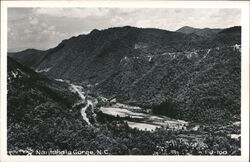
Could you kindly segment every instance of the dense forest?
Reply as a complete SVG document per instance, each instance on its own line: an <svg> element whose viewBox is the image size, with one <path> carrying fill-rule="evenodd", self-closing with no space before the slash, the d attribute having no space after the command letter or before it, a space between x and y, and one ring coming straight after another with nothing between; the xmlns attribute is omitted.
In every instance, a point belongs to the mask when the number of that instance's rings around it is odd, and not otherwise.
<svg viewBox="0 0 250 162"><path fill-rule="evenodd" d="M8 68L7 123L8 151L9 155L31 154L35 155L70 154L78 154L82 155L91 154L114 155L241 155L240 95L241 67L241 27L234 27L226 29L213 29L199 30L187 28L174 32L156 29L143 29L126 26L125 27L95 30L86 35L81 35L62 41L57 47L44 51L29 49L21 52L8 54ZM112 102L140 107L143 111L176 119L185 120L190 124L186 129L178 129L167 127L159 127L152 131L129 127L128 120L138 121L130 117L111 116L101 112L100 108L105 105L98 99L104 96L107 101L105 107L112 106ZM76 83L84 88L82 94L71 88ZM85 96L98 102L91 105ZM82 113L82 108L86 106L86 115ZM88 119L90 123L86 121L84 117Z"/></svg>
<svg viewBox="0 0 250 162"><path fill-rule="evenodd" d="M53 154L53 150L56 150L62 154L77 154L77 151L88 151L80 154L88 154L137 155L186 155L190 154L195 155L219 155L221 154L240 155L240 139L232 139L228 134L239 133L239 126L229 125L226 127L222 125L204 126L199 131L189 130L168 130L159 128L154 131L144 131L130 128L124 120L111 120L101 115L97 115L97 122L92 126L87 125L82 119L78 108L73 105L77 99L77 95L69 91L66 85L62 83L53 81L35 73L8 57L8 139L8 154L12 155L29 154L39 155L44 154Z"/></svg>
<svg viewBox="0 0 250 162"><path fill-rule="evenodd" d="M241 39L241 27L239 26L223 29L199 29L188 27L184 27L175 32L157 29L146 29L126 26L99 30L94 30L86 35L81 35L64 40L56 47L48 50L42 51L31 49L15 53L9 53L10 56L24 65L53 79L59 78L93 85L95 89L102 95L108 97L115 97L120 102L155 110L158 106L171 104L176 106L165 108L164 112L160 112L172 117L184 120L206 123L214 123L229 122L232 118L237 121L240 117L240 83L241 53L240 49Z"/></svg>

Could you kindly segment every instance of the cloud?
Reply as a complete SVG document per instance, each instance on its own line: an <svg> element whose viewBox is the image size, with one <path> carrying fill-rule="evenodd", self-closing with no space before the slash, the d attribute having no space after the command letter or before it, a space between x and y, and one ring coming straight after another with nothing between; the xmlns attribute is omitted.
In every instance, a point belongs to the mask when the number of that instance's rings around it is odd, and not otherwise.
<svg viewBox="0 0 250 162"><path fill-rule="evenodd" d="M32 33L32 31L28 29L25 29L24 32L26 34Z"/></svg>
<svg viewBox="0 0 250 162"><path fill-rule="evenodd" d="M30 24L34 25L38 24L38 19L31 16L30 15L29 20Z"/></svg>
<svg viewBox="0 0 250 162"><path fill-rule="evenodd" d="M45 15L55 17L61 17L78 18L83 18L95 16L96 17L101 17L106 15L109 14L109 10L102 8L34 8L33 10L34 14L39 15Z"/></svg>
<svg viewBox="0 0 250 162"><path fill-rule="evenodd" d="M50 26L49 25L48 30L55 30L55 26Z"/></svg>

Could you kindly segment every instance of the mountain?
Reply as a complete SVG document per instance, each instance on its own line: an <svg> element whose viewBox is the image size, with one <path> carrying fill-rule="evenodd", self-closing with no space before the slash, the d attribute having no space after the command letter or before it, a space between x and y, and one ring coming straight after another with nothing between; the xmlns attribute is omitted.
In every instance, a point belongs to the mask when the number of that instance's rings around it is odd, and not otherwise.
<svg viewBox="0 0 250 162"><path fill-rule="evenodd" d="M27 66L31 67L37 71L41 71L45 70L50 76L74 80L82 80L82 75L86 79L96 82L106 78L111 75L118 65L122 58L128 55L135 56L139 54L133 52L144 47L145 50L158 52L153 49L171 52L181 50L188 48L203 48L201 47L207 43L196 44L196 41L191 41L186 35L179 33L155 29L141 29L127 26L122 28L112 28L101 31L94 30L88 35L81 35L61 42L56 48L45 51L42 55L38 54L32 65L30 63L25 57L20 60L18 56L20 53L11 54L13 58L18 58L20 62ZM180 39L184 43L177 43Z"/></svg>
<svg viewBox="0 0 250 162"><path fill-rule="evenodd" d="M179 29L175 31L177 32L181 32L182 33L189 34L199 31L197 30L201 30L200 29L187 26L184 26Z"/></svg>
<svg viewBox="0 0 250 162"><path fill-rule="evenodd" d="M239 33L237 34L241 33L241 26L236 26L228 28L227 28L219 32L222 33L228 33L226 34L233 33Z"/></svg>
<svg viewBox="0 0 250 162"><path fill-rule="evenodd" d="M213 37L218 33L221 31L222 31L222 29L218 29L202 28L204 29L189 27L190 26L185 26L181 28L175 31L178 32L186 34L194 34L205 37L209 38Z"/></svg>
<svg viewBox="0 0 250 162"><path fill-rule="evenodd" d="M240 133L240 128L234 124L230 124L226 126L216 126L218 125L203 126L204 130L198 131L191 129L187 130L157 129L154 131L144 131L129 127L128 123L122 120L101 122L100 121L92 126L86 124L80 115L78 98L78 94L70 92L68 83L52 80L41 74L37 73L8 57L7 72L8 85L7 108L7 150L8 155L97 155L153 155L157 150L159 155L211 155L210 153L214 148L214 144L219 149L226 149L229 155L241 155L240 140L231 138L227 134ZM160 149L161 147L178 150L178 152L174 152ZM73 150L94 150L90 153L83 151L70 151ZM193 152L197 148L204 152ZM169 104L161 106L164 110ZM106 148L108 152L102 152ZM219 155L215 152L213 155Z"/></svg>
<svg viewBox="0 0 250 162"><path fill-rule="evenodd" d="M224 30L220 31L214 40L219 43L218 44L219 46L223 45L232 44L230 45L235 44L241 44L241 27L240 26L236 26L228 28Z"/></svg>
<svg viewBox="0 0 250 162"><path fill-rule="evenodd" d="M111 28L104 30L94 30L90 33L86 35L81 35L62 41L57 47L44 51L40 51L32 55L25 51L16 53L8 54L23 64L51 78L63 79L80 82L93 85L95 89L98 93L107 97L115 97L119 102L141 106L145 108L153 109L154 113L159 113L176 118L192 121L211 123L218 123L240 116L240 73L241 55L240 51L241 37L240 27L224 29L198 29L186 27L176 32L150 28L146 29L124 26L126 27Z"/></svg>
<svg viewBox="0 0 250 162"><path fill-rule="evenodd" d="M17 56L15 52L8 53L8 56L16 58L14 59L18 61L20 62L24 62L22 61L25 60L25 65L29 67L30 66L34 64L34 62L36 62L37 61L39 57L43 56L43 51L34 49L27 49L25 50L17 53L19 54Z"/></svg>
<svg viewBox="0 0 250 162"><path fill-rule="evenodd" d="M66 135L69 139L69 133L72 135L69 130L73 130L77 131L81 126L83 129L85 124L82 120L80 113L81 112L72 106L78 100L78 96L70 91L67 84L51 80L39 74L8 57L7 68L7 79L8 83L7 88L7 123L8 129L7 133L8 139L8 151L30 148L34 149L38 148L47 150L53 146L59 148L64 148L66 144L64 142Z"/></svg>

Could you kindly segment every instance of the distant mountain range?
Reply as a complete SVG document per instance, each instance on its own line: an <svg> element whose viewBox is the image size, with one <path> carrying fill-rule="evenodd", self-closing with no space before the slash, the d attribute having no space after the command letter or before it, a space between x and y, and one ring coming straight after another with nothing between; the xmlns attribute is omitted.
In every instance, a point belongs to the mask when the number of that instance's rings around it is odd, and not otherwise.
<svg viewBox="0 0 250 162"><path fill-rule="evenodd" d="M29 68L50 78L57 79L64 79L93 85L97 92L107 97L115 97L119 102L136 105L152 109L156 112L169 116L190 121L204 122L209 123L225 121L234 118L238 118L240 114L240 83L241 53L240 49L241 39L241 26L224 29L200 29L188 27L183 27L174 32L156 29L145 29L126 26L125 27L113 28L99 31L95 29L90 33L86 35L81 35L62 41L57 47L44 51L29 49L21 52L13 53L9 53L8 55Z"/></svg>
<svg viewBox="0 0 250 162"><path fill-rule="evenodd" d="M185 26L177 30L176 31L176 32L180 32L186 34L193 34L191 33L201 36L206 37L210 38L208 37L213 37L218 33L224 29L219 29L203 28L204 29L195 28L187 26Z"/></svg>

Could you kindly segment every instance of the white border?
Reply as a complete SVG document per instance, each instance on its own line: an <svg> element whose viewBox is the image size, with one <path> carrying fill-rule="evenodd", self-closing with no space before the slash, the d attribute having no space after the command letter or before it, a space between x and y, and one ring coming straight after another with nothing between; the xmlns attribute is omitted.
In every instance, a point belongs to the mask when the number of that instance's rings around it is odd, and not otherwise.
<svg viewBox="0 0 250 162"><path fill-rule="evenodd" d="M1 161L67 161L110 161L108 162L117 161L141 161L145 162L158 161L190 161L194 162L207 161L215 161L222 162L220 161L236 162L243 161L247 162L249 158L249 2L247 1L7 1L2 1L1 4L1 73L1 101L0 99L1 108ZM241 134L242 156L7 156L7 119L6 121L7 113L6 109L7 107L7 79L6 75L7 69L7 8L9 7L84 7L115 7L122 8L120 7L139 8L240 8L242 13L241 19L242 33L242 51L241 66L242 70L241 77L241 94L242 130Z"/></svg>

